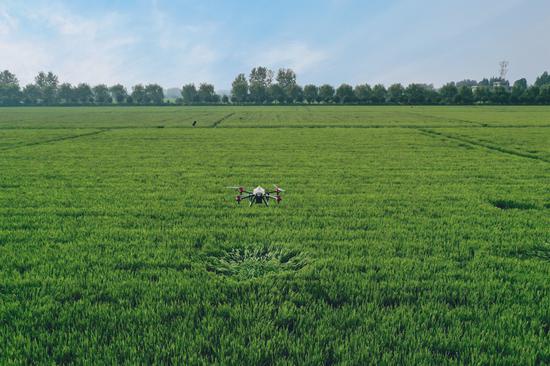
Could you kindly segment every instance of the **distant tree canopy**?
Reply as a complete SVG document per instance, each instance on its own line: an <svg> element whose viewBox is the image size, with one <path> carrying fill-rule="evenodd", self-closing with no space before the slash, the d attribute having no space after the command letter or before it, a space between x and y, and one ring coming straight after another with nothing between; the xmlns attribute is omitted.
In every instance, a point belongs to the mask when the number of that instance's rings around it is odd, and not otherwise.
<svg viewBox="0 0 550 366"><path fill-rule="evenodd" d="M159 84L134 85L129 92L126 87L120 84L109 86L102 84L91 86L83 82L73 86L69 83L60 83L58 76L51 72L41 72L35 77L34 82L22 87L14 74L7 70L0 72L0 106L40 105L164 105L173 103L189 105L198 104L304 104L354 104L377 105L459 105L484 104L505 105L510 104L519 105L550 104L550 74L544 71L531 86L524 77L513 82L497 77L485 78L480 81L468 79L456 82L450 82L437 89L430 85L414 83L405 86L399 83L388 86L363 84L353 86L343 83L335 87L329 84L318 85L308 84L303 87L297 83L297 74L290 68L280 68L276 73L266 67L260 66L252 69L247 77L244 73L238 74L232 83L230 95L221 96L216 93L214 85L209 83L185 84L181 89L181 97L167 101L163 88Z"/></svg>

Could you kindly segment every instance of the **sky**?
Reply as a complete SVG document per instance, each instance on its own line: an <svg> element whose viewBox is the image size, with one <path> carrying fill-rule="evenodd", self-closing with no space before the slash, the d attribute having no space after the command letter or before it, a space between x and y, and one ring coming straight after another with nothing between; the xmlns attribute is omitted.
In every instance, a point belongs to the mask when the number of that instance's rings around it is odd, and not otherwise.
<svg viewBox="0 0 550 366"><path fill-rule="evenodd" d="M448 81L498 76L500 60L510 61L508 77L512 81L525 76L531 84L544 70L550 70L550 0L301 0L172 0L96 0L92 1L30 0L0 0L0 69L13 71L23 85L32 82L38 71L54 71L62 82L112 85L119 82L129 87L138 83L158 83L164 87L179 87L187 83L211 82L220 90L227 90L238 73L248 74L252 67L262 65L275 70L282 67L291 68L297 73L299 83L359 84L430 83L439 86Z"/></svg>

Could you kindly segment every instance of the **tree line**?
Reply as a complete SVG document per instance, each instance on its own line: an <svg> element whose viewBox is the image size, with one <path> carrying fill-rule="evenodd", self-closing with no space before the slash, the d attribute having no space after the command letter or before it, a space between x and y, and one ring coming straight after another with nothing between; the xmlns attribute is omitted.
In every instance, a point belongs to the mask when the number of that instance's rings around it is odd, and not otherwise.
<svg viewBox="0 0 550 366"><path fill-rule="evenodd" d="M336 88L329 84L317 85L309 84L302 87L296 82L296 73L290 69L279 69L276 74L266 67L254 67L248 76L242 73L233 80L230 96L217 94L213 84L202 83L197 87L193 83L184 85L181 89L181 96L173 100L166 100L162 86L156 84L134 85L129 92L121 83L109 87L103 84L92 86L83 82L74 86L68 83L59 83L58 77L51 72L40 72L35 78L34 82L21 88L17 77L7 70L0 73L0 106L27 105L153 105L180 104L184 105L203 104L324 104L419 105L526 104L550 104L550 76L547 71L537 78L534 84L529 85L525 78L519 79L512 84L507 80L499 78L484 79L480 81L468 80L448 83L437 89L433 85L413 83L406 86L397 83L387 87L381 84L374 85L364 84L353 86L344 83Z"/></svg>
<svg viewBox="0 0 550 366"><path fill-rule="evenodd" d="M92 87L86 83L81 83L75 86L68 83L59 83L57 76L51 72L40 72L35 78L34 82L21 88L15 75L7 70L0 73L0 105L109 105L114 103L118 104L139 105L163 105L165 101L163 88L159 84L135 85L130 93L123 85L117 84L110 87L100 84Z"/></svg>

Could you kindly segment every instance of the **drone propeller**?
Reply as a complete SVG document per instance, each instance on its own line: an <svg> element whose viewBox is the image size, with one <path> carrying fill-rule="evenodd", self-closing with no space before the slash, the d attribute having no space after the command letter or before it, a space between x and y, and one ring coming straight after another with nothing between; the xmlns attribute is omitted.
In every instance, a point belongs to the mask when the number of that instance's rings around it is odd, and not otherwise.
<svg viewBox="0 0 550 366"><path fill-rule="evenodd" d="M230 186L225 188L230 189L235 189L239 191L241 193L246 192L244 188L245 187L239 186Z"/></svg>
<svg viewBox="0 0 550 366"><path fill-rule="evenodd" d="M274 184L274 186L276 190L276 192L285 192L285 190Z"/></svg>

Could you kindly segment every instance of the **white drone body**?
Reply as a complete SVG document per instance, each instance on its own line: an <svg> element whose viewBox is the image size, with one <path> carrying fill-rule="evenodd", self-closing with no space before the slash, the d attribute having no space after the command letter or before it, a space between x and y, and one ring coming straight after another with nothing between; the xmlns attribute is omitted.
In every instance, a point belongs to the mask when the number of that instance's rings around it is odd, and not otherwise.
<svg viewBox="0 0 550 366"><path fill-rule="evenodd" d="M282 199L280 193L284 191L276 185L274 185L275 190L271 192L260 186L258 186L251 191L247 191L244 187L226 187L228 188L237 189L239 193L235 198L236 201L239 205L242 199L249 199L249 206L252 206L254 204L265 204L265 206L269 206L269 200L273 198L278 204Z"/></svg>
<svg viewBox="0 0 550 366"><path fill-rule="evenodd" d="M265 195L266 193L265 189L260 186L256 187L252 192L254 195Z"/></svg>

